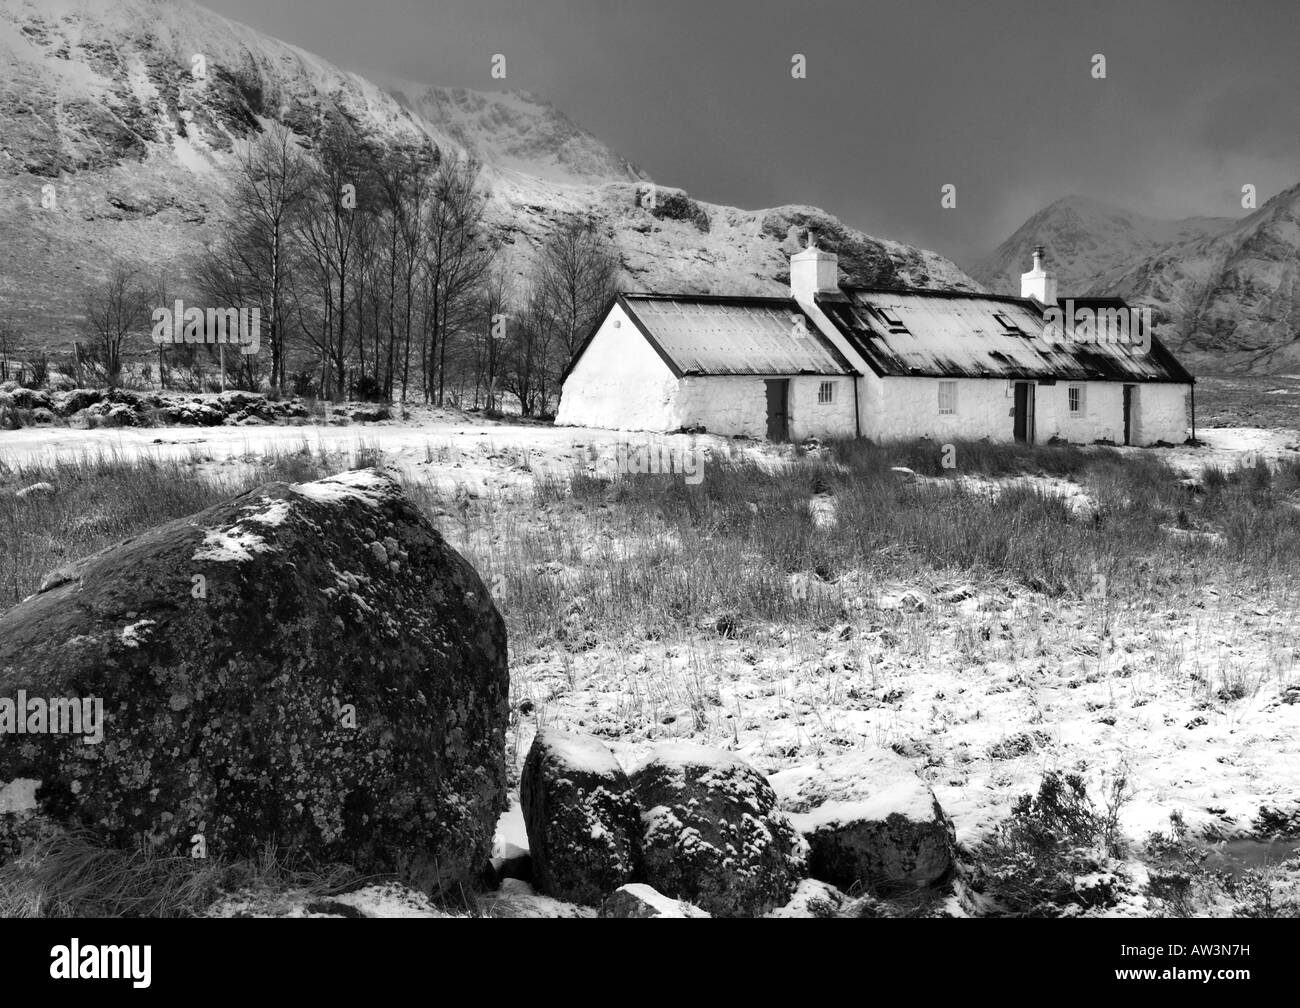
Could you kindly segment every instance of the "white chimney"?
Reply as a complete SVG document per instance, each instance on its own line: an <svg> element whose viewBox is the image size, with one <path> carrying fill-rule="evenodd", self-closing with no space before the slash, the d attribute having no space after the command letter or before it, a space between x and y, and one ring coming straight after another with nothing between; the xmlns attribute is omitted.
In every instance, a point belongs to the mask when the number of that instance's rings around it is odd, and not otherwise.
<svg viewBox="0 0 1300 1008"><path fill-rule="evenodd" d="M838 292L838 255L817 248L811 231L809 231L808 245L804 250L790 257L790 283L791 295L800 302L811 301L817 293Z"/></svg>
<svg viewBox="0 0 1300 1008"><path fill-rule="evenodd" d="M1021 298L1033 298L1044 306L1055 305L1057 298L1057 279L1054 273L1045 269L1043 263L1044 247L1040 245L1033 249L1033 268L1028 272L1021 275Z"/></svg>

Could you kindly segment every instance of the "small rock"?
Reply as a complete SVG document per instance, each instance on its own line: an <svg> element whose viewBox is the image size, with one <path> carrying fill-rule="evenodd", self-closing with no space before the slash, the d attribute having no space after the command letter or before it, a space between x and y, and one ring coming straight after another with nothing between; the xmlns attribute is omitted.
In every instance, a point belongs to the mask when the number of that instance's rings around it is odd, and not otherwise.
<svg viewBox="0 0 1300 1008"><path fill-rule="evenodd" d="M928 786L915 774L910 763L888 751L875 750L851 753L780 772L771 779L782 807L810 845L809 866L811 876L846 890L864 886L892 885L923 886L939 881L952 866L953 828Z"/></svg>
<svg viewBox="0 0 1300 1008"><path fill-rule="evenodd" d="M522 771L520 797L532 861L533 878L539 891L574 904L599 905L604 895L633 877L639 864L640 814L626 775L608 748L595 737L544 729L537 734Z"/></svg>
<svg viewBox="0 0 1300 1008"><path fill-rule="evenodd" d="M822 881L810 878L801 881L787 904L770 912L765 916L773 918L825 918L839 916L845 907L851 903L850 898L838 889Z"/></svg>
<svg viewBox="0 0 1300 1008"><path fill-rule="evenodd" d="M693 904L666 897L650 886L643 884L627 884L614 891L600 906L599 918L650 918L654 917L677 918L710 918L710 914Z"/></svg>
<svg viewBox="0 0 1300 1008"><path fill-rule="evenodd" d="M716 916L759 916L787 902L805 872L806 847L795 828L777 806L776 796L764 775L729 752L686 743L659 745L632 777L633 789L643 811L642 855L645 881L666 895L689 900Z"/></svg>
<svg viewBox="0 0 1300 1008"><path fill-rule="evenodd" d="M19 499L25 500L34 497L45 497L52 496L57 492L55 486L48 482L40 482L24 488L16 492L15 496Z"/></svg>

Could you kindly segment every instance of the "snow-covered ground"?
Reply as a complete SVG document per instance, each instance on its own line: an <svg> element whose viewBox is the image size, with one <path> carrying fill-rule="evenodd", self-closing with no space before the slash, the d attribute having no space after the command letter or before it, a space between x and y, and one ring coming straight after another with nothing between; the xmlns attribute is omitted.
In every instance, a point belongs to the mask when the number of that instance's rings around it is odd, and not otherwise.
<svg viewBox="0 0 1300 1008"><path fill-rule="evenodd" d="M955 823L959 841L969 848L1005 816L1018 796L1034 791L1045 769L1081 771L1099 795L1108 779L1123 773L1134 792L1123 810L1120 831L1137 846L1177 815L1196 836L1212 839L1258 836L1261 812L1300 823L1300 672L1294 606L1235 596L1213 584L1196 585L1177 605L1161 598L1049 598L1020 585L936 577L883 585L844 577L834 588L845 613L829 626L749 626L737 640L706 624L667 627L658 639L597 639L592 648L511 644L512 705L515 711L508 758L518 773L535 732L541 726L559 726L599 735L628 770L656 743L679 738L730 749L769 774L852 748L887 747L912 760ZM494 422L442 414L366 426L71 431L50 427L0 435L0 464L21 465L97 453L192 458L208 472L223 473L271 450L339 453L340 468L359 451L379 449L385 463L413 482L465 491L498 519L508 516L514 535L536 534L546 542L549 529L582 537L592 516L565 500L540 507L530 492L540 475L612 471L620 443L645 442L646 435ZM1300 433L1256 429L1201 430L1208 447L1149 450L1191 475L1204 466L1294 457ZM662 438L673 450L750 455L780 466L790 451L709 436ZM472 557L501 534L506 521L475 530L466 522L446 529L450 541ZM525 909L502 907L502 913L569 912L520 891ZM614 549L633 564L643 543L591 543L592 550ZM825 535L835 535L834 506L812 501ZM515 812L501 846L524 843ZM1087 501L1070 481L1033 478ZM648 534L657 550L673 549L671 536ZM557 578L575 558L556 557Z"/></svg>

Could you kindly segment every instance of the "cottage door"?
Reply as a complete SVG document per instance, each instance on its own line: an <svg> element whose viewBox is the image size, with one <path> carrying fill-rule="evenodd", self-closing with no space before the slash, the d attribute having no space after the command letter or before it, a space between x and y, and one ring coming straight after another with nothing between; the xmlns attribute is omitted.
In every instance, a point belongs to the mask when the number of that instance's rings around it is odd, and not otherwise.
<svg viewBox="0 0 1300 1008"><path fill-rule="evenodd" d="M1014 389L1014 417L1013 430L1015 442L1032 444L1034 440L1034 411L1035 401L1034 384L1030 382L1017 382Z"/></svg>
<svg viewBox="0 0 1300 1008"><path fill-rule="evenodd" d="M767 432L768 440L779 442L789 440L789 419L788 414L789 380L785 379L766 380Z"/></svg>
<svg viewBox="0 0 1300 1008"><path fill-rule="evenodd" d="M1123 444L1127 446L1132 443L1132 406L1134 385L1123 385L1123 412L1124 434Z"/></svg>

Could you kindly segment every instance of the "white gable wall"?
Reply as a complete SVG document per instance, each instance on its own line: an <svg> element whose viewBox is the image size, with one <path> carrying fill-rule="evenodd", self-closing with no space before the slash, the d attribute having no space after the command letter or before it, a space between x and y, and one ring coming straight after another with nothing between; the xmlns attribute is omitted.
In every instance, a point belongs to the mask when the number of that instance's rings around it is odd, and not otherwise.
<svg viewBox="0 0 1300 1008"><path fill-rule="evenodd" d="M555 422L558 426L581 426L622 430L670 431L682 426L677 419L678 380L619 304L615 304L565 381Z"/></svg>

